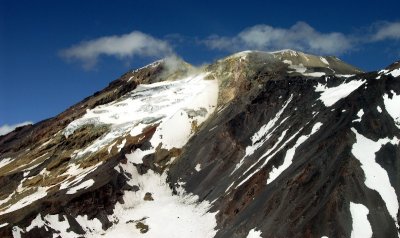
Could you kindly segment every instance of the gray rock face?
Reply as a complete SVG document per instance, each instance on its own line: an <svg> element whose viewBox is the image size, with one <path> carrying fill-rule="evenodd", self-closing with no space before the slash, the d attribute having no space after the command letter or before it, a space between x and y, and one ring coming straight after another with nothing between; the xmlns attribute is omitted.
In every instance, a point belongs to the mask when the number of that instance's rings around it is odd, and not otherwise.
<svg viewBox="0 0 400 238"><path fill-rule="evenodd" d="M251 101L236 101L213 118L208 123L185 148L185 152L175 166L171 167L170 175L173 181L178 178L186 182L186 188L204 199L215 201L214 209L218 212L219 229L216 237L245 237L250 229L257 227L265 237L320 237L324 235L331 237L350 237L352 226L352 218L349 208L350 202L365 204L370 213L369 219L374 235L378 237L397 237L396 222L385 207L385 202L376 191L365 184L366 175L359 160L352 150L357 142L354 130L363 135L373 143L381 138L397 138L395 143L383 144L372 158L385 170L397 197L400 191L399 182L399 130L390 116L383 111L383 95L392 90L399 95L399 80L389 76L379 81L367 75L360 75L350 79L329 77L329 85L339 85L349 81L366 79L367 83L330 107L326 107L319 99L321 94L314 91L318 83L326 83L324 78L315 79L289 78L278 81L266 79L265 87L253 97ZM257 140L251 140L260 129L272 121L269 128L257 136ZM203 169L197 173L192 170L199 162ZM361 109L364 113L360 120L357 114ZM258 148L251 154L246 156L252 147ZM312 134L313 128L319 124L319 129ZM376 110L377 106L382 107L382 113Z"/></svg>
<svg viewBox="0 0 400 238"><path fill-rule="evenodd" d="M0 138L0 236L47 237L68 235L75 237L106 233L126 223L138 237L143 234L149 235L161 228L152 223L152 215L126 219L118 212L121 205L136 204L129 211L133 214L142 212L140 203L157 208L161 200L158 191L149 191L146 182L152 185L151 174L161 174L166 183L172 197L180 197L184 188L186 194L197 195L198 208L208 203L203 219L216 219L211 225L211 232L202 233L201 237L245 237L252 232L264 237L349 237L353 236L398 237L400 216L399 202L400 190L400 66L398 62L379 72L364 73L334 57L322 57L287 50L278 52L242 52L218 61L202 69L195 69L181 62L178 72L165 71L166 63L159 62L126 74L102 91L86 99L56 117L31 126L22 127ZM166 115L145 117L146 125L137 134L125 123L117 127L111 122L79 125L67 136L62 134L73 121L83 117L86 109L93 109L100 114L105 113L110 105L120 108L158 87L137 90L137 85L158 83L173 96L186 88L162 84L164 76L170 81L201 73L207 76L203 80L218 84L218 99L215 105L190 106L183 104L178 125L170 124L180 139L180 131L188 121L187 140L182 147L167 146ZM99 222L100 226L89 230L82 221L83 217L89 221ZM165 101L160 100L150 105L156 109ZM179 217L178 210L170 211L170 217ZM185 99L169 100L178 106ZM60 227L61 222L67 222L68 230ZM119 118L124 115L116 113L112 118ZM204 92L211 89L206 87L197 94ZM135 198L128 194L137 194L137 204ZM21 203L25 199L29 204Z"/></svg>

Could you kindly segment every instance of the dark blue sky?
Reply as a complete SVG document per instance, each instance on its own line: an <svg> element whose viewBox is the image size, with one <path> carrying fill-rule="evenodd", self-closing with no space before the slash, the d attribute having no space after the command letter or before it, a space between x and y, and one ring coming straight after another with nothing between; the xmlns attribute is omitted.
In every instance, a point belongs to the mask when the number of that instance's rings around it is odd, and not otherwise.
<svg viewBox="0 0 400 238"><path fill-rule="evenodd" d="M315 3L302 1L199 1L195 3L188 1L82 1L65 0L40 1L0 0L0 127L5 124L13 124L25 121L37 122L60 113L68 107L106 86L110 82L132 68L138 67L157 59L157 57L126 57L121 60L110 55L98 57L98 62L91 70L83 69L80 60L70 62L60 57L60 51L82 42L106 36L127 34L133 31L139 31L157 39L167 42L174 51L189 63L201 64L229 54L237 48L211 48L202 42L214 34L228 38L233 38L244 30L257 25L267 25L274 28L289 29L299 21L304 22L318 32L324 34L338 32L353 40L351 47L339 53L339 58L365 70L379 69L400 58L399 38L395 27L391 36L377 40L363 40L378 32L381 22L392 23L399 22L400 18L398 12L400 5L397 1L315 1ZM247 46L232 40L243 49Z"/></svg>

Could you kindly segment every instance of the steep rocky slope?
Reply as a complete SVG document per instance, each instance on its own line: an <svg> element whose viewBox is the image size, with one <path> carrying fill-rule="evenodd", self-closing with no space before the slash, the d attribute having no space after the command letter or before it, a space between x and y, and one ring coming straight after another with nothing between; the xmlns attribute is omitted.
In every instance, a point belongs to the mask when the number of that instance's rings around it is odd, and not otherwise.
<svg viewBox="0 0 400 238"><path fill-rule="evenodd" d="M364 73L334 57L320 57L290 50L271 53L248 51L235 54L198 70L177 59L162 60L124 75L104 89L55 117L30 126L20 128L0 138L0 237L6 237L189 237L399 237L400 149L400 62L378 72Z"/></svg>

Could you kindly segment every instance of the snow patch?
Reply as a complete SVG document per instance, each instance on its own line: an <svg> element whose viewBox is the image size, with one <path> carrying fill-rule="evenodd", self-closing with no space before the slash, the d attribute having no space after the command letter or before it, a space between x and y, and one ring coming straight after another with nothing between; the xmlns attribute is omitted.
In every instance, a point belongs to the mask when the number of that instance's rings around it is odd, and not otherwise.
<svg viewBox="0 0 400 238"><path fill-rule="evenodd" d="M257 150L269 139L272 134L276 129L278 125L277 123L281 117L282 114L288 105L291 101L293 97L293 95L292 94L288 100L287 100L283 106L277 113L274 118L271 119L268 123L264 125L251 137L252 145L246 147L246 153L245 155L235 167L231 174L232 174L238 170L243 164L245 159L250 156ZM287 118L283 119L286 120Z"/></svg>
<svg viewBox="0 0 400 238"><path fill-rule="evenodd" d="M325 75L327 73L323 72L312 72L308 73L303 73L303 75L313 77L321 77Z"/></svg>
<svg viewBox="0 0 400 238"><path fill-rule="evenodd" d="M395 69L391 71L390 70L390 74L394 77L399 77L400 75L400 68L396 69Z"/></svg>
<svg viewBox="0 0 400 238"><path fill-rule="evenodd" d="M41 217L40 213L34 218L36 219L33 219L30 225L25 229L27 232L35 228L35 227L38 228L42 227L46 224L45 223Z"/></svg>
<svg viewBox="0 0 400 238"><path fill-rule="evenodd" d="M103 164L103 162L101 162L89 167L85 168L81 168L76 164L72 164L68 165L68 170L63 174L69 175L68 179L64 180L60 185L60 190L65 189L69 189L73 186L75 186L83 180L87 175L96 170L99 166ZM42 171L41 174L43 174ZM74 179L69 179L72 178Z"/></svg>
<svg viewBox="0 0 400 238"><path fill-rule="evenodd" d="M234 184L235 182L234 180L227 188L225 191L226 194Z"/></svg>
<svg viewBox="0 0 400 238"><path fill-rule="evenodd" d="M365 83L365 81L360 81L354 80L347 83L342 83L341 85L334 87L328 88L324 85L319 83L315 89L316 92L321 92L320 100L324 103L326 107L329 107L333 105L338 101L343 98L347 97L349 95L355 90Z"/></svg>
<svg viewBox="0 0 400 238"><path fill-rule="evenodd" d="M98 237L102 234L106 237L114 238L119 237L165 237L169 238L182 237L194 237L192 238L213 237L216 233L216 221L215 217L216 213L210 213L209 210L211 205L208 201L198 202L199 197L187 193L181 188L177 189L179 195L174 195L166 181L167 177L166 172L160 175L150 170L146 174L140 175L131 160L128 163L119 165L117 169L132 176L128 183L139 187L139 191L135 192L131 191L126 191L123 197L124 204L116 204L113 215L109 215L109 220L115 224L106 231L101 230L101 227L91 227L92 231L88 231L86 237ZM141 233L135 226L139 222L149 227L147 233ZM143 199L146 193L150 193L154 200L150 201L146 201Z"/></svg>
<svg viewBox="0 0 400 238"><path fill-rule="evenodd" d="M335 74L336 77L348 78L353 76L356 74Z"/></svg>
<svg viewBox="0 0 400 238"><path fill-rule="evenodd" d="M23 233L23 230L17 226L14 226L12 230L13 237L16 238L21 238L21 233Z"/></svg>
<svg viewBox="0 0 400 238"><path fill-rule="evenodd" d="M269 177L267 180L267 184L271 183L273 181L284 171L290 166L294 157L296 149L303 143L312 135L319 130L323 123L317 122L313 127L310 134L306 135L303 135L299 138L294 146L286 152L286 153L283 164L277 168L273 167L272 171L270 172Z"/></svg>
<svg viewBox="0 0 400 238"><path fill-rule="evenodd" d="M115 142L111 144L108 148L108 153L110 154L112 149L117 142L116 140Z"/></svg>
<svg viewBox="0 0 400 238"><path fill-rule="evenodd" d="M245 183L248 180L256 173L262 169L268 163L270 159L272 159L275 154L279 152L282 148L294 138L300 131L299 131L288 139L289 140L285 140L284 142L277 150L274 149L282 142L285 137L287 130L285 130L281 135L278 140L273 147L266 152L258 159L256 163L255 163L242 174L247 174L250 170L254 169L254 168L259 162L260 161L265 158L265 159L262 165L257 168L251 173L235 187L238 187ZM270 154L272 152L274 153Z"/></svg>
<svg viewBox="0 0 400 238"><path fill-rule="evenodd" d="M287 59L283 60L283 63L291 65L293 64L291 60L285 60Z"/></svg>
<svg viewBox="0 0 400 238"><path fill-rule="evenodd" d="M59 221L59 215L46 215L44 218L45 222L52 228L58 231L60 233L56 235L58 235L63 238L69 238L82 237L82 236L77 234L72 231L67 231L70 229L70 225L65 214L63 217L63 221Z"/></svg>
<svg viewBox="0 0 400 238"><path fill-rule="evenodd" d="M87 180L83 182L78 185L71 188L65 193L68 194L73 194L77 192L82 189L86 189L90 187L94 184L94 180L92 179L88 179L90 180Z"/></svg>
<svg viewBox="0 0 400 238"><path fill-rule="evenodd" d="M202 165L198 164L195 166L195 169L198 173L201 169L201 166Z"/></svg>
<svg viewBox="0 0 400 238"><path fill-rule="evenodd" d="M256 228L252 228L254 229L250 230L246 238L262 238L261 235L262 232L261 231L257 231Z"/></svg>
<svg viewBox="0 0 400 238"><path fill-rule="evenodd" d="M13 162L13 159L11 158L4 158L0 160L0 170L1 168L6 166L12 162Z"/></svg>
<svg viewBox="0 0 400 238"><path fill-rule="evenodd" d="M302 74L304 74L306 72L307 68L302 64L296 65L292 65L292 64L287 68L292 69L296 72Z"/></svg>
<svg viewBox="0 0 400 238"><path fill-rule="evenodd" d="M329 65L329 63L324 57L320 57L320 59L324 64Z"/></svg>
<svg viewBox="0 0 400 238"><path fill-rule="evenodd" d="M125 146L126 140L125 138L121 143L122 144L117 145L118 152L120 152L123 147Z"/></svg>
<svg viewBox="0 0 400 238"><path fill-rule="evenodd" d="M352 218L352 227L351 238L367 238L372 237L372 229L367 216L369 212L368 208L361 204L350 202L350 210Z"/></svg>
<svg viewBox="0 0 400 238"><path fill-rule="evenodd" d="M151 154L155 152L155 149L144 150L144 151L139 148L133 152L125 155L127 159L131 161L136 164L140 164L144 162L141 160L145 157L144 156Z"/></svg>
<svg viewBox="0 0 400 238"><path fill-rule="evenodd" d="M386 205L387 209L389 213L396 222L397 220L397 214L399 207L399 205L394 187L391 185L387 171L378 164L375 160L375 154L380 150L383 145L390 143L394 145L398 145L400 140L395 137L391 140L387 138L381 139L374 141L367 138L360 134L353 128L352 129L356 136L356 143L354 143L352 149L352 153L360 162L365 175L365 182L364 182L367 187L376 191L379 193Z"/></svg>
<svg viewBox="0 0 400 238"><path fill-rule="evenodd" d="M353 122L361 122L362 118L364 114L364 113L363 109L360 109L357 113L358 119L353 120Z"/></svg>
<svg viewBox="0 0 400 238"><path fill-rule="evenodd" d="M380 75L376 78L378 79L380 78L382 74L389 75L390 73L393 77L397 77L400 76L400 68L396 68L398 69L390 70L386 70L388 69L381 70L377 73Z"/></svg>
<svg viewBox="0 0 400 238"><path fill-rule="evenodd" d="M0 224L0 228L4 227L8 225L8 223L2 223L4 224Z"/></svg>
<svg viewBox="0 0 400 238"><path fill-rule="evenodd" d="M383 96L385 107L386 110L393 119L397 127L400 128L400 95L395 94L392 90L392 98L389 98L389 95L386 94Z"/></svg>
<svg viewBox="0 0 400 238"><path fill-rule="evenodd" d="M320 77L325 75L325 72L310 72L306 73L307 69L303 64L296 65L291 62L293 61L287 60L283 60L283 63L290 65L287 67L295 72L299 73L305 76L316 77Z"/></svg>
<svg viewBox="0 0 400 238"><path fill-rule="evenodd" d="M4 210L0 211L0 215L6 214L20 209L27 206L40 199L46 196L47 194L46 190L48 189L43 187L38 187L36 191L31 194L26 196L9 206L2 209Z"/></svg>
<svg viewBox="0 0 400 238"><path fill-rule="evenodd" d="M380 74L388 74L386 73L390 71L388 70L385 69L381 70L377 73Z"/></svg>

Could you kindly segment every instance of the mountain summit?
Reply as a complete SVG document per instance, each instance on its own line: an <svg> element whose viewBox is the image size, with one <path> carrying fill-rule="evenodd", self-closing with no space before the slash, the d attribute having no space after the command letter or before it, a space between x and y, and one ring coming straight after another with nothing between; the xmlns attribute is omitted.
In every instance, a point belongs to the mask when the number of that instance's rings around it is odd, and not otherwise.
<svg viewBox="0 0 400 238"><path fill-rule="evenodd" d="M322 57L291 50L273 52L246 51L237 53L200 68L196 68L176 58L166 58L139 69L128 72L102 90L69 108L61 114L33 125L23 126L0 138L0 237L255 237L399 237L400 155L400 64L397 62L380 71L366 73L332 56Z"/></svg>

